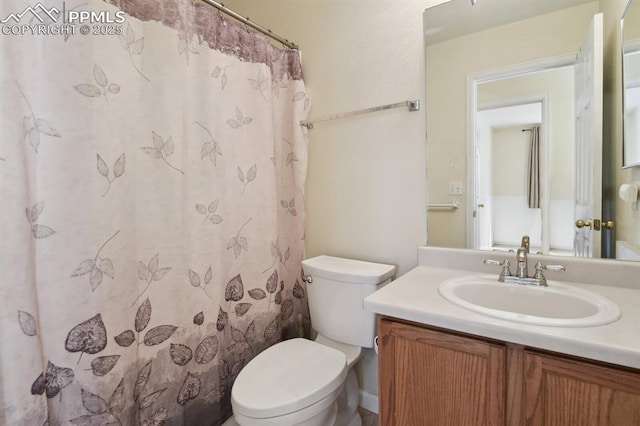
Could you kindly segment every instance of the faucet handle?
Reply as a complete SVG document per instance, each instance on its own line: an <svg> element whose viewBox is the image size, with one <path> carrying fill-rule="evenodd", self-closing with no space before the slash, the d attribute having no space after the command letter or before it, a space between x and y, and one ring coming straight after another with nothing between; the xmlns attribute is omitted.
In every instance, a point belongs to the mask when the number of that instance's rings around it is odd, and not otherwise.
<svg viewBox="0 0 640 426"><path fill-rule="evenodd" d="M536 272L544 270L561 271L561 272L566 271L566 267L562 265L545 265L540 262L537 262L535 266Z"/></svg>
<svg viewBox="0 0 640 426"><path fill-rule="evenodd" d="M509 261L505 259L505 260L500 261L491 259L484 259L483 262L484 264L489 265L495 265L504 266L505 264L509 264Z"/></svg>
<svg viewBox="0 0 640 426"><path fill-rule="evenodd" d="M495 265L502 266L502 270L498 279L498 281L503 282L505 281L504 277L506 276L510 276L512 275L510 269L510 263L507 259L500 261L489 259L485 259L484 258L483 263L487 265Z"/></svg>
<svg viewBox="0 0 640 426"><path fill-rule="evenodd" d="M547 282L546 278L543 273L543 270L566 271L565 267L561 265L545 265L538 261L535 266L535 272L533 278L539 280L539 285L543 286L547 286Z"/></svg>

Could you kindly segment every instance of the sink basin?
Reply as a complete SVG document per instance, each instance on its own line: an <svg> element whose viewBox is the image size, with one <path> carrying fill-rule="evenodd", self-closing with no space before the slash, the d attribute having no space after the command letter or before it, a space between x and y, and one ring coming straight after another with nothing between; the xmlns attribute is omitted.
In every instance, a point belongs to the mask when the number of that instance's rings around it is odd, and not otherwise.
<svg viewBox="0 0 640 426"><path fill-rule="evenodd" d="M616 321L621 315L619 307L612 301L596 293L577 287L557 282L550 282L548 287L542 287L499 282L495 277L467 276L446 280L439 285L439 292L442 297L459 306L484 315L511 321L537 325L568 327L581 327L601 325Z"/></svg>

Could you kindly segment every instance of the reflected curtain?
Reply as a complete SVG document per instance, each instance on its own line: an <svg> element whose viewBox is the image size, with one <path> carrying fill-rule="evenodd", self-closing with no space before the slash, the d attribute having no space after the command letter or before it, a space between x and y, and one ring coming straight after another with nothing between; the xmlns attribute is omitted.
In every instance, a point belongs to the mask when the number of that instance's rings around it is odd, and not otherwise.
<svg viewBox="0 0 640 426"><path fill-rule="evenodd" d="M531 135L529 146L528 164L527 173L527 190L528 208L540 208L540 140L539 136L540 126L533 126L530 131Z"/></svg>
<svg viewBox="0 0 640 426"><path fill-rule="evenodd" d="M305 213L302 193L307 169L307 140L298 121L306 119L309 106L298 51L275 48L263 37L222 16L209 6L188 1L115 1L66 2L67 9L127 12L119 34L30 35L2 36L0 194L0 424L13 425L163 425L218 425L231 415L230 389L241 368L260 351L284 338L308 334L309 322L305 285L301 280ZM1 16L25 9L23 1L2 1Z"/></svg>

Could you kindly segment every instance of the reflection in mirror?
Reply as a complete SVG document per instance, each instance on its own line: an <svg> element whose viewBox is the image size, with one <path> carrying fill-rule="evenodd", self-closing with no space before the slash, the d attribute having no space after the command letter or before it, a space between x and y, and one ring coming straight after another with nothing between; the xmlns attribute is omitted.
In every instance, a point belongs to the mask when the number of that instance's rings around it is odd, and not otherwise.
<svg viewBox="0 0 640 426"><path fill-rule="evenodd" d="M630 0L622 20L623 60L623 95L624 103L623 126L623 167L640 166L640 1Z"/></svg>
<svg viewBox="0 0 640 426"><path fill-rule="evenodd" d="M455 0L426 10L424 16L426 53L427 179L429 204L460 202L460 209L430 209L428 215L428 245L506 250L519 246L522 235L527 234L532 238L532 251L553 254L572 254L574 236L573 199L574 152L573 143L573 69L572 62L593 17L599 10L598 1L561 1L485 0L472 7L468 0ZM530 129L539 125L539 204L529 207L528 185L531 137ZM470 35L467 19L489 23ZM456 195L449 190L452 182L464 182L462 195ZM558 86L568 92L564 100L553 90ZM492 16L484 15L483 4L495 9ZM494 18L500 18L502 22L492 23ZM550 78L555 72L560 80ZM536 6L552 8L534 10ZM512 6L518 12L508 12Z"/></svg>
<svg viewBox="0 0 640 426"><path fill-rule="evenodd" d="M476 129L475 150L479 156L476 168L476 242L476 248L491 250L516 250L520 245L523 234L530 236L530 251L560 255L573 255L574 156L573 143L573 122L574 78L572 65L482 82L477 85L475 124Z"/></svg>

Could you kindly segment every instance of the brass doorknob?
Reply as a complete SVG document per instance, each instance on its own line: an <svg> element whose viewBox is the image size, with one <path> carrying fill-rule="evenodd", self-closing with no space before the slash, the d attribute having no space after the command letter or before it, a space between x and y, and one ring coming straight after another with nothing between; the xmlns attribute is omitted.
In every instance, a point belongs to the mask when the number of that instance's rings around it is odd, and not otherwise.
<svg viewBox="0 0 640 426"><path fill-rule="evenodd" d="M616 226L615 225L614 221L608 220L610 221L603 221L602 223L602 227L606 229L612 229Z"/></svg>
<svg viewBox="0 0 640 426"><path fill-rule="evenodd" d="M480 208L484 208L485 206L485 204L481 203L482 204L478 204L479 209Z"/></svg>
<svg viewBox="0 0 640 426"><path fill-rule="evenodd" d="M580 219L578 220L577 220L575 224L577 228L581 228L585 227L590 228L592 227L592 225L591 221L585 221Z"/></svg>

